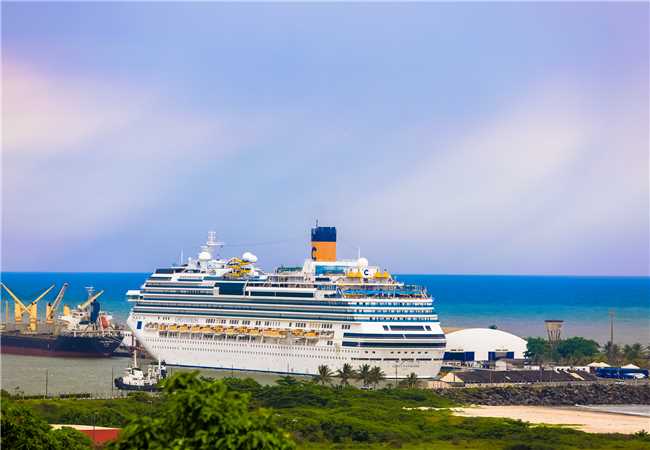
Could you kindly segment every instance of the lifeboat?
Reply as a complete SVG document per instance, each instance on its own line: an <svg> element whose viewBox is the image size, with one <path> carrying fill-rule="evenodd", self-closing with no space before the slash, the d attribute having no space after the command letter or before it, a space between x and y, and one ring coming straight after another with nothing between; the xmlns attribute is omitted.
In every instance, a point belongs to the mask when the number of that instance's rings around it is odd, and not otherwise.
<svg viewBox="0 0 650 450"><path fill-rule="evenodd" d="M253 336L259 336L260 334L260 333L259 329L255 328L251 328L249 332L250 335Z"/></svg>
<svg viewBox="0 0 650 450"><path fill-rule="evenodd" d="M191 328L191 332L194 333L202 332L201 331L201 327L198 325L193 325Z"/></svg>
<svg viewBox="0 0 650 450"><path fill-rule="evenodd" d="M273 329L266 329L262 331L262 335L266 337L280 337L280 336L277 330Z"/></svg>
<svg viewBox="0 0 650 450"><path fill-rule="evenodd" d="M236 333L236 329L233 327L229 327L225 329L225 333L228 335L234 335Z"/></svg>
<svg viewBox="0 0 650 450"><path fill-rule="evenodd" d="M305 333L305 337L310 338L317 338L319 334L318 332L314 331L307 331L309 332Z"/></svg>
<svg viewBox="0 0 650 450"><path fill-rule="evenodd" d="M188 332L189 330L188 326L186 325L182 325L179 327L179 331L182 332Z"/></svg>
<svg viewBox="0 0 650 450"><path fill-rule="evenodd" d="M212 333L212 328L208 326L205 326L201 328L201 332L204 333Z"/></svg>
<svg viewBox="0 0 650 450"><path fill-rule="evenodd" d="M290 332L295 336L303 336L304 334L304 330L302 329L295 329Z"/></svg>
<svg viewBox="0 0 650 450"><path fill-rule="evenodd" d="M169 326L168 330L171 331L176 331L178 330L178 326L175 324L173 324Z"/></svg>
<svg viewBox="0 0 650 450"><path fill-rule="evenodd" d="M160 324L158 328L159 331L166 331L167 329L167 325L163 324Z"/></svg>
<svg viewBox="0 0 650 450"><path fill-rule="evenodd" d="M356 271L352 271L348 272L346 276L349 278L362 278L362 274L358 271L354 270Z"/></svg>

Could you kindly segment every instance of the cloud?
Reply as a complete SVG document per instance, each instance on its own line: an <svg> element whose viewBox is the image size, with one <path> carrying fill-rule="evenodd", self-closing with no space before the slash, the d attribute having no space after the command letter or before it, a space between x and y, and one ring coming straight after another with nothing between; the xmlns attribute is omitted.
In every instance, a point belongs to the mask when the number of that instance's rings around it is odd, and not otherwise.
<svg viewBox="0 0 650 450"><path fill-rule="evenodd" d="M446 140L439 137L435 124L402 129L400 136L390 142L403 142L402 153L420 155L420 159L408 169L399 168L374 174L366 179L368 195L349 196L345 203L347 207L340 217L354 217L347 225L373 249L383 242L389 252L408 254L421 263L407 263L403 270L416 271L438 270L455 272L542 273L569 273L582 272L574 262L581 259L580 252L591 251L590 269L599 274L614 271L606 258L619 258L606 243L619 233L624 240L626 232L637 234L648 221L647 135L643 107L648 102L637 85L625 91L594 95L590 87L565 82L548 84L529 90L535 94L522 97L481 122L452 131L456 139ZM647 271L647 234L644 242L638 242L645 250L631 248L623 242L616 253L627 254L630 260L621 273L643 273ZM601 248L610 255L594 253L593 248Z"/></svg>
<svg viewBox="0 0 650 450"><path fill-rule="evenodd" d="M80 240L136 223L143 223L148 214L160 207L196 174L201 174L205 162L215 163L236 153L256 139L257 125L234 115L188 111L169 102L165 92L148 87L126 85L90 78L60 77L9 62L3 67L3 234L24 243L28 236L49 236L51 240Z"/></svg>

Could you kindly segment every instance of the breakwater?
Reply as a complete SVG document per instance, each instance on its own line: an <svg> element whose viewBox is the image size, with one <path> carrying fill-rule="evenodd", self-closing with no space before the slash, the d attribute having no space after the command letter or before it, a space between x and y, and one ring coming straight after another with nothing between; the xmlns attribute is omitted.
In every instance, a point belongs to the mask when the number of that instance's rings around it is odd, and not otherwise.
<svg viewBox="0 0 650 450"><path fill-rule="evenodd" d="M554 406L579 405L628 404L650 404L650 384L646 383L633 384L629 383L591 383L585 384L546 386L530 385L519 386L462 388L437 389L433 390L438 394L453 401L466 404L495 405L523 405Z"/></svg>

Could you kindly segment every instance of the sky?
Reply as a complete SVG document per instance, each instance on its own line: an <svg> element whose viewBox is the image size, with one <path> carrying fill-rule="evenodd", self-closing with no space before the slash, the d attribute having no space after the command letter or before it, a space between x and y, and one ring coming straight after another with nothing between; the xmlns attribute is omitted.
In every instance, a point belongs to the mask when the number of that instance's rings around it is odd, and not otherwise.
<svg viewBox="0 0 650 450"><path fill-rule="evenodd" d="M2 271L150 271L196 253L211 229L225 242L224 257L254 251L262 268L301 263L309 253L309 229L316 222L337 227L339 256L355 258L358 253L396 273L590 275L649 275L649 3L383 3L379 4L221 3L2 3Z"/></svg>

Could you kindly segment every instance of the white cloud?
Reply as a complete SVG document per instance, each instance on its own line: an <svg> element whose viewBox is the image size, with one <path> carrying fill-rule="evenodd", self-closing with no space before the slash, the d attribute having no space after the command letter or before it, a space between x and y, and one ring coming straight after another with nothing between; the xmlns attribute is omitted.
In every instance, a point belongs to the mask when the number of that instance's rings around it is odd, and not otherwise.
<svg viewBox="0 0 650 450"><path fill-rule="evenodd" d="M197 114L169 104L164 93L132 86L109 84L99 80L56 77L30 69L5 64L3 71L3 234L25 242L29 235L49 235L52 240L73 238L79 240L145 220L147 214L159 207L181 186L196 173L200 173L204 162L225 158L256 140L256 130L247 122L235 116Z"/></svg>
<svg viewBox="0 0 650 450"><path fill-rule="evenodd" d="M390 252L411 252L413 263L406 262L400 270L415 271L490 272L559 273L582 272L575 262L581 258L577 252L607 244L601 240L611 239L613 230L636 230L647 215L647 132L642 119L648 115L641 110L632 111L630 105L643 105L634 89L606 96L605 106L594 107L593 93L578 84L552 84L536 90L534 94L499 112L484 123L455 131L456 138L446 142L424 127L403 130L401 140L418 150L406 149L409 153L423 155L412 168L369 176L366 183L382 184L366 196L351 196L346 199L347 209L339 216L372 248L386 241ZM613 269L604 255L594 255L590 264L604 273ZM634 273L644 272L642 249L630 255ZM405 242L418 244L404 249ZM621 244L621 253L630 248Z"/></svg>

